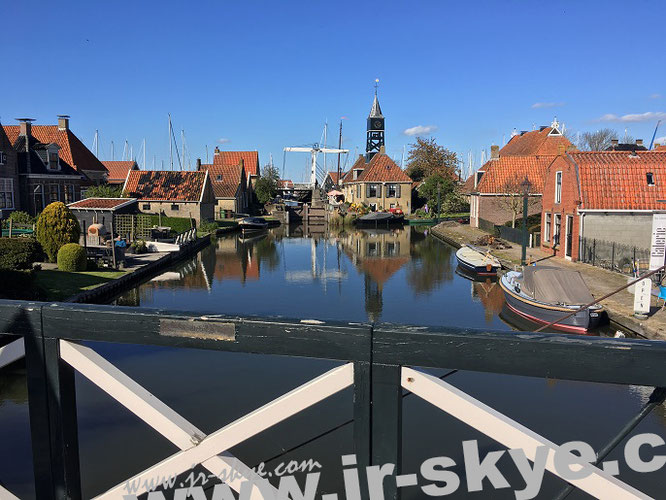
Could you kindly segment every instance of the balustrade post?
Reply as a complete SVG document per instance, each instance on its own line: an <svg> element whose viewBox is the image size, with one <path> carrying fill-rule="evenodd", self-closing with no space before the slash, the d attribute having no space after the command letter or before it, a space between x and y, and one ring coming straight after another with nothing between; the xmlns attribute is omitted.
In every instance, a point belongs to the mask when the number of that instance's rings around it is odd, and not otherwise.
<svg viewBox="0 0 666 500"><path fill-rule="evenodd" d="M394 464L393 477L385 479L384 486L384 498L388 500L394 500L399 498L399 492L395 482L395 476L400 475L402 448L402 402L401 369L400 365L393 365L373 364L371 368L372 386L371 423L371 465L383 466L385 464Z"/></svg>
<svg viewBox="0 0 666 500"><path fill-rule="evenodd" d="M29 400L29 407L35 481L36 498L79 500L81 496L74 370L60 358L58 339L46 338L35 335L25 337L26 362Z"/></svg>
<svg viewBox="0 0 666 500"><path fill-rule="evenodd" d="M367 485L366 475L365 471L371 462L371 441L372 437L371 432L372 427L371 422L371 366L370 362L358 361L354 363L354 382L353 403L354 431L353 429L354 445L354 452L356 456L357 464L361 485ZM361 496L363 500L368 499L368 492L366 487L361 486Z"/></svg>

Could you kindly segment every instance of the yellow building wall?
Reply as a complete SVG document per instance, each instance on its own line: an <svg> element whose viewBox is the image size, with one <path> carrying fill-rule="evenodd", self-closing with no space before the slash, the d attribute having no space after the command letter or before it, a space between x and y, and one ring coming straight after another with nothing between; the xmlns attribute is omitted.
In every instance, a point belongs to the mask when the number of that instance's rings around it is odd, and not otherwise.
<svg viewBox="0 0 666 500"><path fill-rule="evenodd" d="M345 184L343 187L343 192L345 196L345 201L352 203L363 203L367 205L375 204L378 210L389 210L392 204L402 209L405 214L411 214L412 210L411 203L411 183L383 183L373 182L371 183L363 183ZM367 184L376 184L381 186L381 196L377 197L367 197ZM400 197L387 197L387 184L396 184L400 185ZM360 196L358 196L358 186L360 186Z"/></svg>

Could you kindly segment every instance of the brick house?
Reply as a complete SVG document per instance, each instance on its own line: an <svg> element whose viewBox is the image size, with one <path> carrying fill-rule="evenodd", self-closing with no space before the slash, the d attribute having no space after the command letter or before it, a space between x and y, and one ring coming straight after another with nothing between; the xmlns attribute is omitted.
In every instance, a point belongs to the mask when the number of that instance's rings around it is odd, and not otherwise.
<svg viewBox="0 0 666 500"><path fill-rule="evenodd" d="M522 182L527 178L530 183L530 202L528 206L528 215L541 214L541 197L545 170L561 149L570 149L574 147L560 130L560 125L555 118L549 127L544 126L532 131L515 132L507 144L501 149L495 145L491 146L491 158L463 184L462 191L469 197L470 207L470 224L474 227L479 227L479 221L483 220L499 225L513 219L517 209L522 215Z"/></svg>
<svg viewBox="0 0 666 500"><path fill-rule="evenodd" d="M108 172L104 166L95 156L78 138L72 131L69 126L70 117L66 115L59 115L57 125L31 125L31 134L39 142L45 144L56 144L60 147L59 154L60 158L84 177L83 181L84 185L105 183ZM13 145L20 135L20 126L4 126L5 131Z"/></svg>
<svg viewBox="0 0 666 500"><path fill-rule="evenodd" d="M241 165L244 167L248 187L253 191L257 180L261 175L259 161L258 151L221 151L216 147L213 159L213 164L227 167Z"/></svg>
<svg viewBox="0 0 666 500"><path fill-rule="evenodd" d="M233 217L236 213L247 213L251 194L242 160L239 164L235 165L209 164L202 164L198 165L198 170L208 172L212 185L216 201L215 212L215 218L220 219Z"/></svg>
<svg viewBox="0 0 666 500"><path fill-rule="evenodd" d="M342 188L346 202L355 203L363 203L369 206L374 210L388 210L392 208L399 208L406 214L410 214L412 210L411 202L412 192L412 180L385 152L382 146L379 153L374 154L368 162L366 156L360 155L350 170L341 178Z"/></svg>
<svg viewBox="0 0 666 500"><path fill-rule="evenodd" d="M542 229L542 246L552 248L555 255L576 261L582 257L583 241L588 240L647 250L651 246L652 214L666 210L666 183L666 151L638 151L573 152L564 153L556 157L547 170L543 196Z"/></svg>
<svg viewBox="0 0 666 500"><path fill-rule="evenodd" d="M72 167L63 154L63 150L57 142L43 142L33 134L31 120L25 118L18 127L8 126L4 128L16 154L19 178L19 204L23 210L33 215L37 215L48 204L57 201L71 203L81 198L81 190L83 185L90 182L86 176ZM50 135L41 135L47 139Z"/></svg>
<svg viewBox="0 0 666 500"><path fill-rule="evenodd" d="M138 207L141 212L152 214L160 214L170 217L187 217L195 219L197 224L214 219L216 201L209 175L207 171L142 171L130 170L122 190L125 197L138 198Z"/></svg>
<svg viewBox="0 0 666 500"><path fill-rule="evenodd" d="M5 219L15 210L21 210L19 191L19 170L17 153L2 127L0 125L0 219Z"/></svg>
<svg viewBox="0 0 666 500"><path fill-rule="evenodd" d="M102 161L102 163L108 172L106 182L111 185L120 186L124 184L127 175L130 170L140 170L136 161L129 160L131 161Z"/></svg>

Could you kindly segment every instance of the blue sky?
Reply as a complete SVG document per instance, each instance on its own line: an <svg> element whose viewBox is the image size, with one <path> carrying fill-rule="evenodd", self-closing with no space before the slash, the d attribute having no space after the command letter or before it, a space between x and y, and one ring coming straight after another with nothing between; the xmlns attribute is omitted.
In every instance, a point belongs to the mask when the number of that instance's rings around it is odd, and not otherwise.
<svg viewBox="0 0 666 500"><path fill-rule="evenodd" d="M402 148L415 140L403 132L416 126L433 127L432 134L439 143L466 156L472 149L478 161L480 150L508 139L513 128L524 130L550 123L555 115L572 131L587 131L609 126L649 141L658 118L666 115L666 67L663 46L662 2L587 2L467 1L298 2L86 1L63 2L2 2L3 36L0 118L6 125L21 115L36 118L39 123L55 123L57 113L71 114L71 128L89 146L97 129L100 135L100 157L110 160L112 139L118 160L127 139L137 155L146 138L148 166L169 162L167 113L171 113L177 139L184 128L192 162L215 149L258 149L263 164L272 152L276 165L282 168L282 147L318 142L326 119L335 141L339 119L344 116L345 147L364 150L366 116L370 108L375 77L380 79L380 99L387 125L387 153L400 159ZM286 176L297 180L305 174L306 154L289 153ZM666 120L658 135L666 137Z"/></svg>

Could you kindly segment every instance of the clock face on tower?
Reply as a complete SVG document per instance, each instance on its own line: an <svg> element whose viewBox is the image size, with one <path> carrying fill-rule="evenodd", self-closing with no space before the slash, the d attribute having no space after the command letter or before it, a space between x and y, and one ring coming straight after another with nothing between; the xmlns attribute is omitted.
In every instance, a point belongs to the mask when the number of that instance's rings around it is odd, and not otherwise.
<svg viewBox="0 0 666 500"><path fill-rule="evenodd" d="M373 123L373 129L377 130L382 128L382 124L381 120L375 120Z"/></svg>

